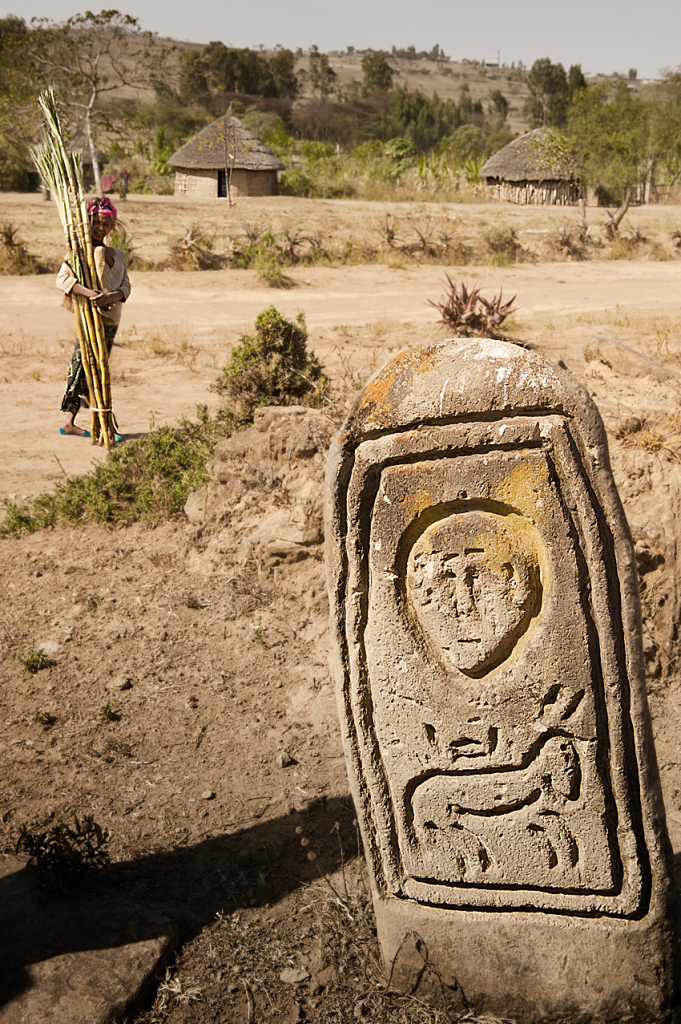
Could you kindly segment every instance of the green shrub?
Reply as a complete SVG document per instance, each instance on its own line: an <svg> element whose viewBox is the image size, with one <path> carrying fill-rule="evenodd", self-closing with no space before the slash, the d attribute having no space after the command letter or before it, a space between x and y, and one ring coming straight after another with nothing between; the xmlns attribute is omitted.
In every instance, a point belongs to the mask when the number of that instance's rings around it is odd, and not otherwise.
<svg viewBox="0 0 681 1024"><path fill-rule="evenodd" d="M74 815L74 829L62 822L45 832L31 832L25 825L21 827L15 852L28 854L39 881L44 885L65 890L68 884L78 879L88 867L102 866L110 859L105 848L110 836L94 820L92 816L86 816L82 822Z"/></svg>
<svg viewBox="0 0 681 1024"><path fill-rule="evenodd" d="M322 404L329 382L317 357L307 351L307 330L303 312L299 313L295 321L287 320L272 305L259 315L255 322L255 335L243 335L232 353L230 361L223 369L214 389L227 400L220 416L240 427L252 422L255 409L265 405L289 405L298 404L316 406Z"/></svg>
<svg viewBox="0 0 681 1024"><path fill-rule="evenodd" d="M72 478L50 493L42 494L22 504L7 503L5 521L0 528L0 536L14 536L69 522L131 523L138 520L161 521L181 511L189 494L203 485L208 479L205 464L218 440L230 433L232 428L228 423L210 418L206 406L198 407L199 424L185 422L179 429L164 428L112 450L105 461L97 465L90 473Z"/></svg>
<svg viewBox="0 0 681 1024"><path fill-rule="evenodd" d="M278 183L278 191L280 195L293 196L303 198L318 198L317 190L311 178L306 174L299 170L285 170L280 175Z"/></svg>
<svg viewBox="0 0 681 1024"><path fill-rule="evenodd" d="M29 673L34 674L46 667L49 663L48 659L44 651L40 648L36 648L30 652L25 659L15 655L15 659L21 663L25 671Z"/></svg>
<svg viewBox="0 0 681 1024"><path fill-rule="evenodd" d="M260 253L254 261L252 265L263 282L274 288L283 288L289 283L289 279L284 275L278 256L273 253L269 253L265 251Z"/></svg>
<svg viewBox="0 0 681 1024"><path fill-rule="evenodd" d="M482 231L482 238L492 255L491 264L497 266L509 266L510 262L516 260L521 249L515 230L506 226L494 226ZM497 261L503 256L506 260ZM497 262L493 262L496 257Z"/></svg>

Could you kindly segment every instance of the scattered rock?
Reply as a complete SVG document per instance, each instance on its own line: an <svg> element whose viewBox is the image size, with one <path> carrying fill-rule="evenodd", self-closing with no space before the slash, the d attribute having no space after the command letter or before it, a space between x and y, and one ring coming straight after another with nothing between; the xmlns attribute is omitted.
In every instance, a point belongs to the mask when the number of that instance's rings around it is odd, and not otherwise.
<svg viewBox="0 0 681 1024"><path fill-rule="evenodd" d="M619 436L623 437L632 434L640 432L643 426L643 422L640 417L632 415L625 418L618 432Z"/></svg>
<svg viewBox="0 0 681 1024"><path fill-rule="evenodd" d="M284 749L279 755L278 761L281 768L285 768L296 764L297 762L288 749Z"/></svg>
<svg viewBox="0 0 681 1024"><path fill-rule="evenodd" d="M159 976L171 959L179 940L177 924L150 909L132 902L128 893L108 891L106 900L88 900L73 894L66 901L48 897L32 875L14 857L0 860L2 918L5 923L0 938L0 1024L43 1022L53 1024L110 1024L111 1020L131 1019L151 1000Z"/></svg>
<svg viewBox="0 0 681 1024"><path fill-rule="evenodd" d="M329 965L315 973L310 983L310 991L313 996L317 996L321 995L334 979L334 969L332 965Z"/></svg>
<svg viewBox="0 0 681 1024"><path fill-rule="evenodd" d="M302 983L310 978L310 972L305 968L289 968L281 972L279 976L281 981L286 984L295 985Z"/></svg>
<svg viewBox="0 0 681 1024"><path fill-rule="evenodd" d="M43 651L46 656L51 657L58 653L60 645L55 641L49 640L38 644L38 649Z"/></svg>
<svg viewBox="0 0 681 1024"><path fill-rule="evenodd" d="M615 371L627 376L640 377L650 376L660 382L679 378L680 374L676 371L665 366L640 352L625 345L609 337L598 337L584 347L583 354L586 362L599 361Z"/></svg>
<svg viewBox="0 0 681 1024"><path fill-rule="evenodd" d="M207 789L201 792L201 799L206 800L210 800L215 798L215 793L212 789Z"/></svg>
<svg viewBox="0 0 681 1024"><path fill-rule="evenodd" d="M106 688L110 691L125 691L131 689L133 685L132 681L129 676L122 674L118 674L108 683Z"/></svg>

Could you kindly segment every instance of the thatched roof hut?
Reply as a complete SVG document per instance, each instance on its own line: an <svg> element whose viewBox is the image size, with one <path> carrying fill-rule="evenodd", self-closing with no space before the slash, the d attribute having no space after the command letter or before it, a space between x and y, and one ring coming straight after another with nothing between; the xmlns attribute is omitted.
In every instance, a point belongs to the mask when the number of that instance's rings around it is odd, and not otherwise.
<svg viewBox="0 0 681 1024"><path fill-rule="evenodd" d="M226 197L229 189L233 195L257 196L270 195L276 191L277 172L285 167L262 141L256 138L237 117L226 115L207 126L170 157L168 164L176 168L175 194L211 197Z"/></svg>
<svg viewBox="0 0 681 1024"><path fill-rule="evenodd" d="M478 176L485 179L495 197L520 204L574 205L585 196L585 190L575 163L560 136L549 128L543 127L527 133L514 140L497 152L484 164Z"/></svg>

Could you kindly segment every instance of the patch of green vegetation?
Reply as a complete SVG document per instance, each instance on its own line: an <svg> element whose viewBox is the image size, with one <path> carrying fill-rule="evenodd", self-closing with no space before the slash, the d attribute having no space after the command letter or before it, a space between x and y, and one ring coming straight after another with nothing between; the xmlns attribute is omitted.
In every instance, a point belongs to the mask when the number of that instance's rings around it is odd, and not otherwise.
<svg viewBox="0 0 681 1024"><path fill-rule="evenodd" d="M320 406L325 401L330 382L316 356L307 350L307 330L303 313L288 321L272 305L256 318L254 335L243 335L213 388L225 401L214 417L204 405L196 407L198 422L185 421L177 428L164 428L110 450L107 460L95 466L90 473L72 478L48 492L22 503L8 502L0 537L13 537L66 523L130 524L137 521L161 522L182 510L188 496L209 481L206 464L219 441L252 422L256 407L267 405L295 405ZM30 669L24 660L26 671L39 671L47 660ZM43 652L31 652L30 659L44 657Z"/></svg>
<svg viewBox="0 0 681 1024"><path fill-rule="evenodd" d="M142 519L157 523L181 511L189 494L207 482L206 462L218 441L232 432L232 424L210 417L206 406L197 408L199 423L185 422L177 429L164 427L146 436L113 449L107 459L87 474L71 478L51 492L42 494L24 503L7 503L5 520L0 527L0 537L16 536L64 523L91 522L129 524Z"/></svg>
<svg viewBox="0 0 681 1024"><path fill-rule="evenodd" d="M56 717L49 712L41 709L37 709L34 714L32 720L34 724L40 725L45 729L50 728L56 721Z"/></svg>
<svg viewBox="0 0 681 1024"><path fill-rule="evenodd" d="M74 814L74 828L62 822L43 832L31 830L25 825L21 826L15 852L27 854L41 884L66 891L66 886L75 881L89 868L101 866L108 861L109 856L105 848L109 840L109 834L88 815L81 822Z"/></svg>
<svg viewBox="0 0 681 1024"><path fill-rule="evenodd" d="M507 252L497 252L490 255L488 262L490 266L503 268L507 268L511 266L511 258Z"/></svg>
<svg viewBox="0 0 681 1024"><path fill-rule="evenodd" d="M36 648L30 652L26 658L22 658L17 655L13 657L21 663L25 671L34 674L46 667L49 663L48 659L44 652L41 648Z"/></svg>
<svg viewBox="0 0 681 1024"><path fill-rule="evenodd" d="M226 406L219 415L240 428L252 422L256 408L267 405L297 405L320 406L324 401L330 383L318 358L307 350L307 329L303 312L299 312L295 320L288 320L279 313L273 305L257 316L254 335L244 335L232 352L230 361L223 369L213 389L226 399Z"/></svg>
<svg viewBox="0 0 681 1024"><path fill-rule="evenodd" d="M118 721L120 717L116 710L111 703L111 698L109 698L104 706L100 709L99 716L99 721L103 724L107 724Z"/></svg>
<svg viewBox="0 0 681 1024"><path fill-rule="evenodd" d="M520 245L515 230L507 226L494 226L487 229L482 232L482 237L493 256L502 254L508 257L508 260L515 260L520 250ZM509 263L497 263L491 265L498 265L507 266Z"/></svg>

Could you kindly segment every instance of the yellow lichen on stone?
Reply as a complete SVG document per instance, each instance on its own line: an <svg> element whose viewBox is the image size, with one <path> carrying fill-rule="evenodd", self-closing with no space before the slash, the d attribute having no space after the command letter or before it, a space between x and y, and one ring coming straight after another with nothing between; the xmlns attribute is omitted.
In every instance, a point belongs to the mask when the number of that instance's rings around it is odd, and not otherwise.
<svg viewBox="0 0 681 1024"><path fill-rule="evenodd" d="M405 495L401 502L402 506L415 518L419 516L427 509L433 506L434 502L432 494L422 487L418 487L416 490L412 491Z"/></svg>
<svg viewBox="0 0 681 1024"><path fill-rule="evenodd" d="M493 488L491 497L521 511L533 521L542 517L543 510L549 505L551 486L546 461L542 458L529 458L511 470L502 482Z"/></svg>

